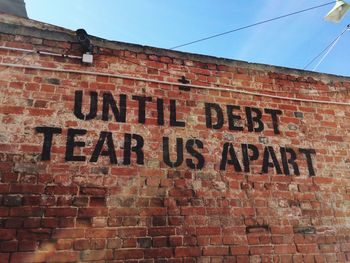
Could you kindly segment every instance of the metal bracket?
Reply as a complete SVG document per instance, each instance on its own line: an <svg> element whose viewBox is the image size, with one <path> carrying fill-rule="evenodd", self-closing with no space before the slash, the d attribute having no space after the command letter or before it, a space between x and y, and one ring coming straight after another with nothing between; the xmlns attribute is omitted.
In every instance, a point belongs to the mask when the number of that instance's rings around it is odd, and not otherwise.
<svg viewBox="0 0 350 263"><path fill-rule="evenodd" d="M187 80L185 76L182 76L179 80L178 78L178 82L182 83L183 84L189 84L190 82L191 81ZM190 87L182 85L180 85L179 88L179 90L186 91L190 91Z"/></svg>

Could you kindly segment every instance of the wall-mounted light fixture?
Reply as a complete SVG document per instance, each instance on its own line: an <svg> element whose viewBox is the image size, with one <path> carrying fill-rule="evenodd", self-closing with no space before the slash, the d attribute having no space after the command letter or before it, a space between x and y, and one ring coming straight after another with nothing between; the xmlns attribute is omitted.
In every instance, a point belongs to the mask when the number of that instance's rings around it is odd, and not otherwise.
<svg viewBox="0 0 350 263"><path fill-rule="evenodd" d="M76 36L78 41L81 45L83 49L84 54L83 52L82 62L88 64L92 64L93 62L93 51L94 47L91 42L87 33L84 29L78 29L76 32Z"/></svg>
<svg viewBox="0 0 350 263"><path fill-rule="evenodd" d="M336 0L335 6L332 9L325 17L325 20L332 22L340 22L347 12L349 10L350 6L349 4L342 0Z"/></svg>

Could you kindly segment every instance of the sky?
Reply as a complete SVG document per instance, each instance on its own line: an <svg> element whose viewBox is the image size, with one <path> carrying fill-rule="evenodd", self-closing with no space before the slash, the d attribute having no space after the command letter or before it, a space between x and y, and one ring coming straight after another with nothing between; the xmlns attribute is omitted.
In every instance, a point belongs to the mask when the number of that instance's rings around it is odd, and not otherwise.
<svg viewBox="0 0 350 263"><path fill-rule="evenodd" d="M297 11L333 1L331 0L201 0L91 0L25 0L27 11L29 18L74 30L82 27L91 35L111 40L163 48L168 49L198 39ZM323 18L334 5L327 6L261 25L223 36L177 49L181 51L245 61L286 67L302 69L340 34L350 22L350 11L340 23L334 23L326 22ZM347 31L320 65L315 71L346 76L350 76L350 31ZM312 70L318 61L307 68Z"/></svg>

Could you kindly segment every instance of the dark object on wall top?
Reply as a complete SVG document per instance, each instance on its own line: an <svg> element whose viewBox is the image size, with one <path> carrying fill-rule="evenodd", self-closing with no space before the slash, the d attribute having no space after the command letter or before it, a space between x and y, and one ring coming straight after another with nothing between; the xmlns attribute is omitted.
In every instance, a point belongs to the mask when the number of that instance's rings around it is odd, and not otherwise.
<svg viewBox="0 0 350 263"><path fill-rule="evenodd" d="M78 42L82 45L83 51L84 53L88 53L92 54L93 52L93 46L90 41L89 36L85 30L83 29L78 29L77 31L76 29L76 34Z"/></svg>
<svg viewBox="0 0 350 263"><path fill-rule="evenodd" d="M84 53L82 58L82 62L86 64L92 64L93 62L93 51L94 47L91 42L87 33L84 29L80 29L76 30L76 36L78 41L81 45Z"/></svg>

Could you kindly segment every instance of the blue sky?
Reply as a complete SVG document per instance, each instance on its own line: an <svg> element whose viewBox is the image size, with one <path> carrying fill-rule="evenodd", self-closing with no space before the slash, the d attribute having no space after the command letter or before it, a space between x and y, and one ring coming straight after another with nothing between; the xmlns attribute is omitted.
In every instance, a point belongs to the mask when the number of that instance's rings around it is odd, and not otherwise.
<svg viewBox="0 0 350 263"><path fill-rule="evenodd" d="M112 40L164 48L168 48L214 34L219 33L296 11L330 2L331 0L235 0L102 0L25 0L29 18L75 30L83 27L89 34ZM246 61L301 69L341 33L350 21L350 13L339 24L324 21L323 17L334 5L329 5L324 7L265 24L199 43L180 48L179 51L183 51ZM341 75L350 76L350 31L347 31L322 64L318 67L317 71ZM314 68L315 63L308 68Z"/></svg>

